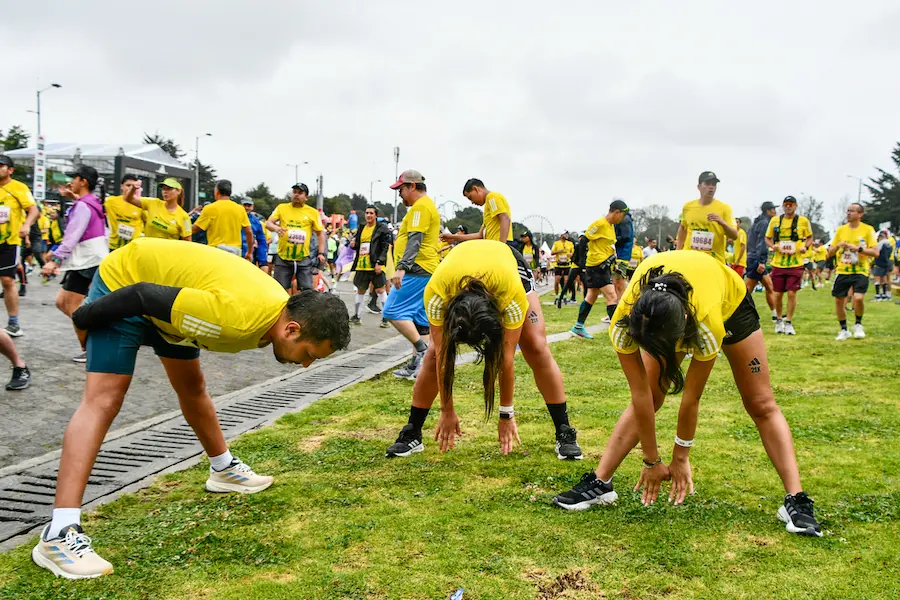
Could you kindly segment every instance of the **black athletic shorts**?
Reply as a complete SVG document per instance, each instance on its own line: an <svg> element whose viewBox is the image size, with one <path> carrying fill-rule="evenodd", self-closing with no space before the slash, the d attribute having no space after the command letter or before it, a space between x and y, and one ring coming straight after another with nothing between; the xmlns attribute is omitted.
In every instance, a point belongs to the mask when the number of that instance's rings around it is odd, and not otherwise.
<svg viewBox="0 0 900 600"><path fill-rule="evenodd" d="M555 266L554 271L555 276L561 277L564 276L568 276L569 272L570 272L570 268L566 267L556 267Z"/></svg>
<svg viewBox="0 0 900 600"><path fill-rule="evenodd" d="M87 296L89 291L90 286L98 267L91 267L86 269L66 271L61 282L63 290Z"/></svg>
<svg viewBox="0 0 900 600"><path fill-rule="evenodd" d="M383 288L387 282L385 274L383 270L380 274L376 274L374 270L370 271L356 271L354 276L353 283L357 290L364 292L368 290L370 284L376 289Z"/></svg>
<svg viewBox="0 0 900 600"><path fill-rule="evenodd" d="M589 266L585 268L582 277L582 281L586 289L598 289L613 284L612 274L609 266L598 265L593 267Z"/></svg>
<svg viewBox="0 0 900 600"><path fill-rule="evenodd" d="M804 264L804 269L808 270L813 271L816 267L815 263L812 261L809 262Z"/></svg>
<svg viewBox="0 0 900 600"><path fill-rule="evenodd" d="M627 269L626 270L626 277L629 281L633 276L636 270L637 269L633 269L629 268Z"/></svg>
<svg viewBox="0 0 900 600"><path fill-rule="evenodd" d="M735 344L747 338L756 331L760 329L760 323L759 316L752 295L748 292L736 310L724 323L726 334L722 343L724 345L730 345Z"/></svg>
<svg viewBox="0 0 900 600"><path fill-rule="evenodd" d="M21 246L17 245L4 244L0 244L0 277L15 277L18 265L21 255Z"/></svg>
<svg viewBox="0 0 900 600"><path fill-rule="evenodd" d="M825 266L824 268L833 270L835 267L835 256L831 256L826 258L825 262Z"/></svg>
<svg viewBox="0 0 900 600"><path fill-rule="evenodd" d="M869 285L869 280L867 276L860 274L838 274L834 282L832 290L832 296L836 298L846 297L852 287L854 294L865 294Z"/></svg>

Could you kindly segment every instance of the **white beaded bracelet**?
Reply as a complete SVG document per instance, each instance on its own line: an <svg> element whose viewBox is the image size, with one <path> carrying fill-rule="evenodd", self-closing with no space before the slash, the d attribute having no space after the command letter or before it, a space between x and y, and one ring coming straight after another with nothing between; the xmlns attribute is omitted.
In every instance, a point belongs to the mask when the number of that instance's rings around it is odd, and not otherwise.
<svg viewBox="0 0 900 600"><path fill-rule="evenodd" d="M499 408L499 412L502 414L511 414L515 411L513 406L502 406L502 404Z"/></svg>
<svg viewBox="0 0 900 600"><path fill-rule="evenodd" d="M675 438L675 444L685 448L689 448L693 446L695 440L684 440L679 438L676 433Z"/></svg>

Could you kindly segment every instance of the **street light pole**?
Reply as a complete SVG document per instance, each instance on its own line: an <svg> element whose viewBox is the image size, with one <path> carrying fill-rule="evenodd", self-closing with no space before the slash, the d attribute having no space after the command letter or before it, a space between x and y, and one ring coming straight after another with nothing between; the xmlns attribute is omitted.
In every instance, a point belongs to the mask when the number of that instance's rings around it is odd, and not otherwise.
<svg viewBox="0 0 900 600"><path fill-rule="evenodd" d="M61 84L53 83L51 85L43 89L37 90L36 95L37 134L37 138L41 138L41 108L40 99L41 93L49 90L55 88L61 88Z"/></svg>
<svg viewBox="0 0 900 600"><path fill-rule="evenodd" d="M397 179L399 175L398 171L399 161L400 147L394 147L395 173L394 179ZM393 223L396 225L397 221L398 211L399 191L395 191L395 198L393 219Z"/></svg>
<svg viewBox="0 0 900 600"><path fill-rule="evenodd" d="M195 196L195 202L194 207L199 206L200 204L199 190L200 186L199 155L199 140L201 136L195 136L195 184L194 188ZM212 133L206 133L201 137L211 137Z"/></svg>
<svg viewBox="0 0 900 600"><path fill-rule="evenodd" d="M383 181L381 180L373 180L375 181L370 181L370 194L368 200L369 204L374 204L373 193L374 182L375 183L380 183Z"/></svg>
<svg viewBox="0 0 900 600"><path fill-rule="evenodd" d="M295 175L294 178L294 183L299 183L299 166L304 165L308 165L309 163L308 161L304 161L300 163L287 163L286 166L293 167Z"/></svg>

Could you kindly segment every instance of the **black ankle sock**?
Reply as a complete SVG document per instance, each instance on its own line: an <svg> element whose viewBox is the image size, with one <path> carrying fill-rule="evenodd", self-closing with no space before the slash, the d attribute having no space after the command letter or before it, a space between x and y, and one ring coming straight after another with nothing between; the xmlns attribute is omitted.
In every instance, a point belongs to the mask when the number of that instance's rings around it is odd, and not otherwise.
<svg viewBox="0 0 900 600"><path fill-rule="evenodd" d="M617 303L612 305L607 305L606 308L607 314L610 319L611 319L617 307Z"/></svg>
<svg viewBox="0 0 900 600"><path fill-rule="evenodd" d="M429 408L418 408L411 405L409 420L408 422L414 426L419 434L420 434L430 410Z"/></svg>
<svg viewBox="0 0 900 600"><path fill-rule="evenodd" d="M554 424L557 433L559 433L561 426L569 424L567 412L567 406L566 402L559 404L548 404L546 405Z"/></svg>
<svg viewBox="0 0 900 600"><path fill-rule="evenodd" d="M588 317L590 313L592 308L592 304L589 304L586 300L581 303L579 310L577 323L585 324Z"/></svg>
<svg viewBox="0 0 900 600"><path fill-rule="evenodd" d="M416 351L419 352L425 351L427 348L427 344L420 338L414 345Z"/></svg>
<svg viewBox="0 0 900 600"><path fill-rule="evenodd" d="M863 317L860 315L856 315L855 318L855 322L857 325L862 323L862 321Z"/></svg>
<svg viewBox="0 0 900 600"><path fill-rule="evenodd" d="M840 320L839 322L842 330L847 330L847 322L845 318L844 320Z"/></svg>

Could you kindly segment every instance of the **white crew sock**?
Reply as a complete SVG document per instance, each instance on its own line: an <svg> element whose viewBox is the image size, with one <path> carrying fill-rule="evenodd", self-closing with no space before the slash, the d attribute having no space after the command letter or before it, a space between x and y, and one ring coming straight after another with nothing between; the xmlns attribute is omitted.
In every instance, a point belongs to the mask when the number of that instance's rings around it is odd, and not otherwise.
<svg viewBox="0 0 900 600"><path fill-rule="evenodd" d="M220 455L214 457L210 457L210 462L211 466L214 471L221 471L228 467L232 463L234 458L228 449L226 452Z"/></svg>
<svg viewBox="0 0 900 600"><path fill-rule="evenodd" d="M387 292L383 291L384 292L379 292L378 295L379 306L383 309L388 297Z"/></svg>
<svg viewBox="0 0 900 600"><path fill-rule="evenodd" d="M355 316L359 317L361 307L365 301L366 295L365 293L361 294L357 293L355 300Z"/></svg>
<svg viewBox="0 0 900 600"><path fill-rule="evenodd" d="M45 541L59 537L60 533L63 528L73 524L80 524L81 512L83 511L79 508L54 508L52 512L52 520Z"/></svg>

